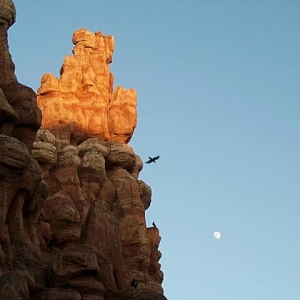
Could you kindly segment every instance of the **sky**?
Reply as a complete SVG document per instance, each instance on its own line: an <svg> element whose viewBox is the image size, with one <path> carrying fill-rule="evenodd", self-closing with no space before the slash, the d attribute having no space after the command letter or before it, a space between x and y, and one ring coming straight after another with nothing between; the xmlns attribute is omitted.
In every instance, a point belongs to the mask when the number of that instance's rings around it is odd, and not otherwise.
<svg viewBox="0 0 300 300"><path fill-rule="evenodd" d="M9 29L9 44L19 81L35 90L39 87L41 77L46 71L58 76L64 57L72 52L71 38L74 31L83 27L93 32L98 31L114 36L116 44L113 63L109 66L115 77L115 85L136 89L138 97L138 126L130 143L134 150L144 161L150 156L161 155L156 164L145 164L139 178L152 187L152 203L146 214L148 227L154 220L159 229L162 240L159 248L163 255L160 261L164 275L163 289L168 300L198 299L209 300L279 300L298 299L300 294L300 200L300 157L300 104L299 100L300 90L300 34L300 0L184 0L66 0L62 1L32 0L14 0L17 10L17 22ZM217 230L222 233L221 239L215 239L212 233Z"/></svg>

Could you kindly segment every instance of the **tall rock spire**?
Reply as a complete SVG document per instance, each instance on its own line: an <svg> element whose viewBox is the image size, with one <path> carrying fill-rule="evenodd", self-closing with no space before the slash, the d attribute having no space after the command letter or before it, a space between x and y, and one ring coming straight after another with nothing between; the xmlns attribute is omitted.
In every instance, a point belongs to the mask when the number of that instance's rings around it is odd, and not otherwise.
<svg viewBox="0 0 300 300"><path fill-rule="evenodd" d="M32 153L39 162L49 189L47 199L44 204L44 223L48 223L48 231L44 236L47 240L50 230L53 234L49 247L56 247L63 249L57 267L53 269L54 287L69 285L83 294L97 295L102 296L104 300L131 299L135 293L136 299L164 299L162 286L163 276L159 262L161 254L158 249L160 241L159 229L146 226L145 212L151 204L151 188L138 177L143 165L142 161L128 144L136 125L136 93L133 89L127 90L121 87L113 88L113 74L108 70L114 49L114 40L112 36L106 36L99 32L93 33L81 28L73 33L73 56L65 57L59 80L47 72L42 78L38 93L38 103L43 113L42 129L38 132ZM94 257L93 266L86 265L77 266L77 262L88 256ZM87 286L94 286L94 290L81 291L83 282ZM130 289L130 283L134 280L139 283L137 289ZM57 298L56 289L51 289L51 299ZM89 274L88 268L93 269L94 277ZM76 258L71 266L69 262L72 257ZM76 273L77 281L72 280Z"/></svg>
<svg viewBox="0 0 300 300"><path fill-rule="evenodd" d="M0 67L1 71L0 76L0 86L8 84L17 81L14 71L15 68L10 55L8 47L7 32L8 28L15 22L16 16L16 10L14 5L11 0L0 0Z"/></svg>
<svg viewBox="0 0 300 300"><path fill-rule="evenodd" d="M41 112L37 106L36 95L32 89L19 83L14 73L15 67L10 55L9 50L7 34L8 29L16 21L16 10L12 0L0 0L0 84L0 134L3 134L17 138L22 142L30 149L35 138L35 134L41 123Z"/></svg>
<svg viewBox="0 0 300 300"><path fill-rule="evenodd" d="M72 41L74 43L73 56L66 56L60 71L61 75L59 79L55 78L52 74L48 73L43 76L41 80L41 86L38 90L38 103L43 113L42 128L55 130L58 135L70 135L71 142L76 144L88 137L94 137L126 143L130 140L137 123L137 118L136 107L137 103L135 90L131 89L127 90L122 87L116 87L113 91L113 75L109 70L109 63L111 63L114 49L114 40L113 36L106 36L99 32L93 33L84 29L78 29L73 35Z"/></svg>
<svg viewBox="0 0 300 300"><path fill-rule="evenodd" d="M9 0L0 0L0 213L0 299L29 299L29 285L35 287L38 279L37 275L45 265L42 261L41 256L40 238L38 231L38 221L42 203L47 195L46 185L41 176L41 170L36 160L32 158L31 153L32 145L41 122L41 114L36 102L36 95L32 89L19 83L14 73L14 66L9 52L7 34L8 28L15 22L16 12L13 2Z"/></svg>

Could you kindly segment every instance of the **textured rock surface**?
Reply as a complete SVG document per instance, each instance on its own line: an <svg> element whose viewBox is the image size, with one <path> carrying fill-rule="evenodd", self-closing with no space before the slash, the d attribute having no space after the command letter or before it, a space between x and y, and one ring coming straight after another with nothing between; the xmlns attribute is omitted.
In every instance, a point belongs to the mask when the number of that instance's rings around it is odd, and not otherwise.
<svg viewBox="0 0 300 300"><path fill-rule="evenodd" d="M15 8L11 0L0 0L0 212L0 299L48 299L93 300L134 299L165 300L161 285L163 278L159 262L161 255L158 249L160 241L158 228L146 228L145 211L151 204L151 188L138 177L144 163L128 144L136 124L136 92L118 87L113 91L113 77L108 68L114 48L113 38L99 33L94 34L82 29L74 33L74 56L65 58L60 80L47 73L42 79L38 102L44 113L43 128L39 130L41 123L41 112L37 105L35 93L29 88L19 83L14 74L14 66L7 46L7 29L15 22ZM137 289L130 288L130 282L134 279L139 283Z"/></svg>
<svg viewBox="0 0 300 300"><path fill-rule="evenodd" d="M37 131L41 122L41 112L37 106L35 93L29 88L19 83L14 74L14 65L8 50L7 37L7 29L15 22L15 8L12 2L8 0L0 2L0 127L0 250L0 299L29 299L31 290L37 289L44 284L47 267L47 257L43 258L40 241L39 218L43 202L47 196L46 183L42 181L41 170L36 160L31 157L30 151Z"/></svg>
<svg viewBox="0 0 300 300"><path fill-rule="evenodd" d="M47 249L56 249L59 259L55 264L52 288L71 286L82 294L82 287L76 285L82 281L91 284L89 291L91 295L100 296L105 299L119 295L123 292L127 295L131 280L135 278L139 283L139 291L150 291L161 298L163 291L161 286L163 275L158 262L161 256L158 248L160 240L158 228L146 228L145 219L145 210L149 207L151 200L151 188L144 182L138 179L139 172L142 168L141 160L128 145L113 141L107 141L97 138L90 138L77 145L70 145L71 141L61 140L46 129L40 129L37 134L37 138L33 146L32 155L39 161L44 178L47 183L49 196L44 203L43 212L44 222L49 224L48 234L52 232L51 239L47 244ZM51 149L50 155L47 149ZM86 262L87 256L90 261Z"/></svg>
<svg viewBox="0 0 300 300"><path fill-rule="evenodd" d="M66 56L60 71L61 75L59 79L55 78L52 74L48 73L43 76L41 80L41 86L38 91L38 103L43 112L43 116L42 127L48 129L57 129L63 135L71 136L71 140L76 143L84 140L89 137L97 137L106 140L112 140L122 142L128 142L132 135L137 121L136 110L136 92L132 89L126 90L121 87L116 87L113 91L113 76L109 69L109 64L112 60L112 56L114 49L114 41L113 36L106 36L99 32L93 33L83 29L79 29L73 35L72 41L74 43L73 56Z"/></svg>
<svg viewBox="0 0 300 300"><path fill-rule="evenodd" d="M8 50L7 35L7 31L10 26L15 22L16 16L16 10L14 5L11 0L1 0L0 3L0 62L1 66L0 81L0 85L6 85L12 83L16 83L17 81L16 77L14 73L14 65L11 59L10 54Z"/></svg>
<svg viewBox="0 0 300 300"><path fill-rule="evenodd" d="M14 137L26 144L27 147L30 148L35 137L35 134L41 123L41 113L36 103L36 95L30 88L18 83L17 79L14 73L15 68L9 52L7 40L7 29L15 22L16 12L13 2L9 0L2 0L0 3L0 84L0 134Z"/></svg>

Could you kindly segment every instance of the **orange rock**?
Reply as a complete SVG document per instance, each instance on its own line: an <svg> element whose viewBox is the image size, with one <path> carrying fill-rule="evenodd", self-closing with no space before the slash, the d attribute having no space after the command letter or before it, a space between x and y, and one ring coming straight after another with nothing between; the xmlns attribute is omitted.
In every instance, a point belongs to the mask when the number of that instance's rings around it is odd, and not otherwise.
<svg viewBox="0 0 300 300"><path fill-rule="evenodd" d="M7 29L15 21L15 10L12 0L0 0L0 193L0 291L1 299L62 299L95 300L140 299L165 300L161 284L163 276L159 262L162 253L158 250L160 239L158 228L146 228L145 211L151 204L151 188L138 178L144 163L127 143L130 139L136 125L136 91L117 87L113 91L113 76L109 71L108 65L112 60L114 45L113 37L98 32L94 34L83 29L76 31L73 36L74 48L73 55L65 58L59 80L50 74L43 75L38 102L43 111L43 128L37 132L41 123L41 112L37 105L36 96L32 89L19 83L14 75L14 66L9 54L7 42ZM130 288L133 279L139 283L137 289Z"/></svg>
<svg viewBox="0 0 300 300"><path fill-rule="evenodd" d="M51 130L55 129L59 137L62 131L68 134L74 145L90 137L95 137L107 140L117 141L123 143L128 143L132 136L137 123L137 116L136 107L137 103L135 90L132 89L126 90L122 87L117 87L113 91L113 76L109 69L109 63L111 63L114 49L114 41L113 36L106 36L99 32L93 33L84 29L78 29L73 35L73 42L75 46L73 50L73 56L66 56L60 72L61 76L58 80L52 74L48 73L43 76L41 80L41 85L38 91L38 104L43 114L42 127Z"/></svg>

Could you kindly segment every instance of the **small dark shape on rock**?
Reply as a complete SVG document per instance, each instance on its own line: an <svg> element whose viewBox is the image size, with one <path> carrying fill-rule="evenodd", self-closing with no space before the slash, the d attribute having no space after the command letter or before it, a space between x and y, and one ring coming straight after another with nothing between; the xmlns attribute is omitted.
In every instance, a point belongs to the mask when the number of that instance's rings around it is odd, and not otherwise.
<svg viewBox="0 0 300 300"><path fill-rule="evenodd" d="M135 289L137 288L138 284L138 283L134 278L131 282L131 287Z"/></svg>

